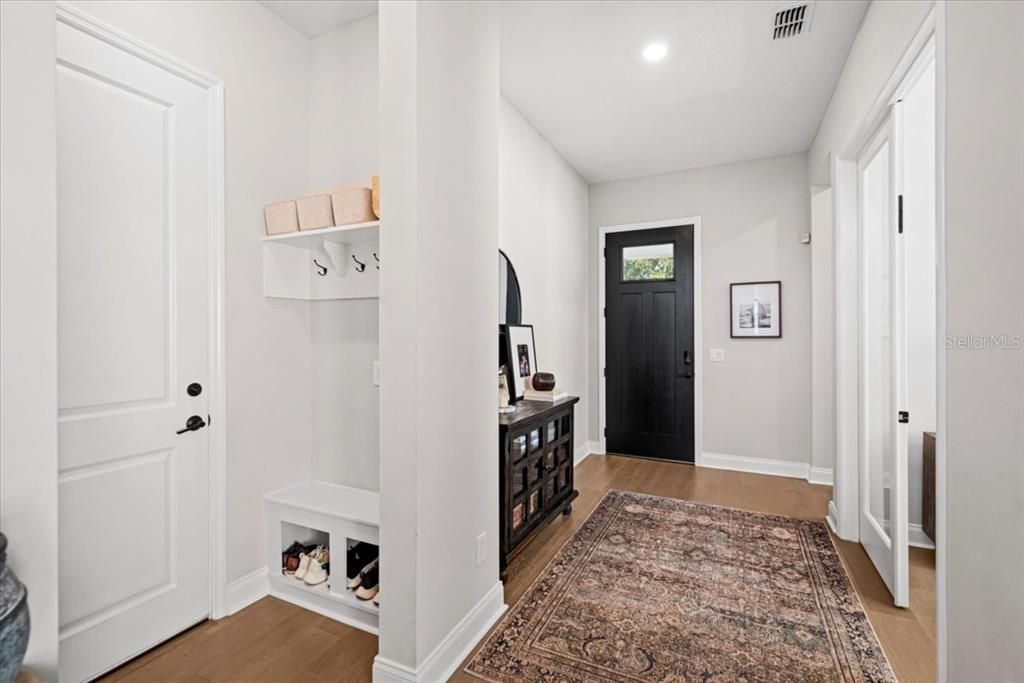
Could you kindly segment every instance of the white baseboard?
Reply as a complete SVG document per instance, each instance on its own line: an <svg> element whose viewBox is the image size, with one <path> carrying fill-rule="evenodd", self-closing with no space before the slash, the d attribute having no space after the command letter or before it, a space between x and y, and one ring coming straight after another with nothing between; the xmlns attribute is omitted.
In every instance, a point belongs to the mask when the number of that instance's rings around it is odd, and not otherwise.
<svg viewBox="0 0 1024 683"><path fill-rule="evenodd" d="M226 595L227 615L234 614L269 594L268 570L265 566L227 584L228 585Z"/></svg>
<svg viewBox="0 0 1024 683"><path fill-rule="evenodd" d="M924 549L935 550L935 545L931 538L924 532L921 524L908 524L908 542L910 546Z"/></svg>
<svg viewBox="0 0 1024 683"><path fill-rule="evenodd" d="M373 677L374 683L434 683L448 680L458 667L501 616L507 608L504 602L504 588L499 580L415 669L379 656L374 659Z"/></svg>
<svg viewBox="0 0 1024 683"><path fill-rule="evenodd" d="M841 538L838 529L838 511L833 500L829 500L826 518L828 524L832 531L836 536Z"/></svg>
<svg viewBox="0 0 1024 683"><path fill-rule="evenodd" d="M763 458L757 458L717 453L703 452L699 466L717 469L730 470L751 473L804 479L808 478L809 466L805 463Z"/></svg>
<svg viewBox="0 0 1024 683"><path fill-rule="evenodd" d="M695 465L701 467L775 476L803 479L812 484L832 486L833 481L833 474L831 468L812 468L808 464L790 461L708 452L702 452Z"/></svg>
<svg viewBox="0 0 1024 683"><path fill-rule="evenodd" d="M416 670L384 658L379 654L375 656L372 673L372 679L373 683L414 683L418 680Z"/></svg>
<svg viewBox="0 0 1024 683"><path fill-rule="evenodd" d="M830 468L810 467L807 479L810 484L833 486L833 470Z"/></svg>
<svg viewBox="0 0 1024 683"><path fill-rule="evenodd" d="M574 455L574 466L578 465L590 455L598 452L599 448L598 442L594 441L587 441L575 450Z"/></svg>

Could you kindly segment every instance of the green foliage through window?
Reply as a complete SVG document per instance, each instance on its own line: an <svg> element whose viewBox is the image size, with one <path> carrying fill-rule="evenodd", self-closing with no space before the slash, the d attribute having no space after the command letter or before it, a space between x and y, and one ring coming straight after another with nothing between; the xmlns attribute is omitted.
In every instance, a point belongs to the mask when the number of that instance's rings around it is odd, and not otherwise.
<svg viewBox="0 0 1024 683"><path fill-rule="evenodd" d="M660 280L665 280L674 278L674 257L666 257L626 259L623 263L623 281Z"/></svg>

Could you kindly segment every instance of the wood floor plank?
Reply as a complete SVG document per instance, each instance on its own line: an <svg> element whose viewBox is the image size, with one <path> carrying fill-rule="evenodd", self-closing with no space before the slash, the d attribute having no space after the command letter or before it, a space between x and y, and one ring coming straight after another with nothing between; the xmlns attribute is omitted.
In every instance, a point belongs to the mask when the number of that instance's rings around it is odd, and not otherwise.
<svg viewBox="0 0 1024 683"><path fill-rule="evenodd" d="M133 683L277 683L283 681L369 683L378 638L268 596L227 619L201 624L109 674L102 680ZM575 470L579 493L570 516L560 516L538 533L510 563L505 590L506 603L514 605L610 489L626 490L807 519L822 519L826 513L832 489L789 478L749 474L618 456L590 455ZM931 683L936 673L934 552L918 549L911 550L911 609L894 608L889 593L860 545L834 539L840 555L882 645L901 683ZM460 683L481 683L459 669L451 680Z"/></svg>

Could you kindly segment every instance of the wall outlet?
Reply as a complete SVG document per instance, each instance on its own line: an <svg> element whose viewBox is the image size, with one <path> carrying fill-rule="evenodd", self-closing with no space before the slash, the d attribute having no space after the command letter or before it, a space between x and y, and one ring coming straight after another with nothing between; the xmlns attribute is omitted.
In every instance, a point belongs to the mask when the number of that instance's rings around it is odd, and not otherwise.
<svg viewBox="0 0 1024 683"><path fill-rule="evenodd" d="M380 365L379 361L374 361L372 364L372 381L374 386L380 386Z"/></svg>
<svg viewBox="0 0 1024 683"><path fill-rule="evenodd" d="M476 537L476 565L479 566L486 560L486 531Z"/></svg>
<svg viewBox="0 0 1024 683"><path fill-rule="evenodd" d="M718 348L710 348L710 362L724 362L725 357L724 354L724 349Z"/></svg>

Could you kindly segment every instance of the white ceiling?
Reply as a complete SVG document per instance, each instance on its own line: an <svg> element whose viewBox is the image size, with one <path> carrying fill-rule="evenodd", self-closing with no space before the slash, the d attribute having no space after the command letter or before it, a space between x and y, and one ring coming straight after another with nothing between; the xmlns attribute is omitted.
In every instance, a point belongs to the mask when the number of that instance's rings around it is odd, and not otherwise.
<svg viewBox="0 0 1024 683"><path fill-rule="evenodd" d="M377 12L377 0L259 0L262 4L280 17L291 26L309 38L314 37Z"/></svg>
<svg viewBox="0 0 1024 683"><path fill-rule="evenodd" d="M813 4L809 30L794 39L771 40L775 10L793 3L752 0L725 1L503 0L501 7L501 92L589 183L800 152L809 150L869 0L819 0ZM265 1L261 3L309 38L377 12L376 0ZM642 49L654 40L668 44L666 59L650 65L640 57Z"/></svg>
<svg viewBox="0 0 1024 683"><path fill-rule="evenodd" d="M774 13L783 3L758 1L719 2L561 1L502 3L501 86L505 96L588 182L596 182L807 151L811 145L867 5L867 0L830 0L816 2L807 34L794 38L772 41ZM652 65L639 56L644 46L657 39L669 45L668 57Z"/></svg>

